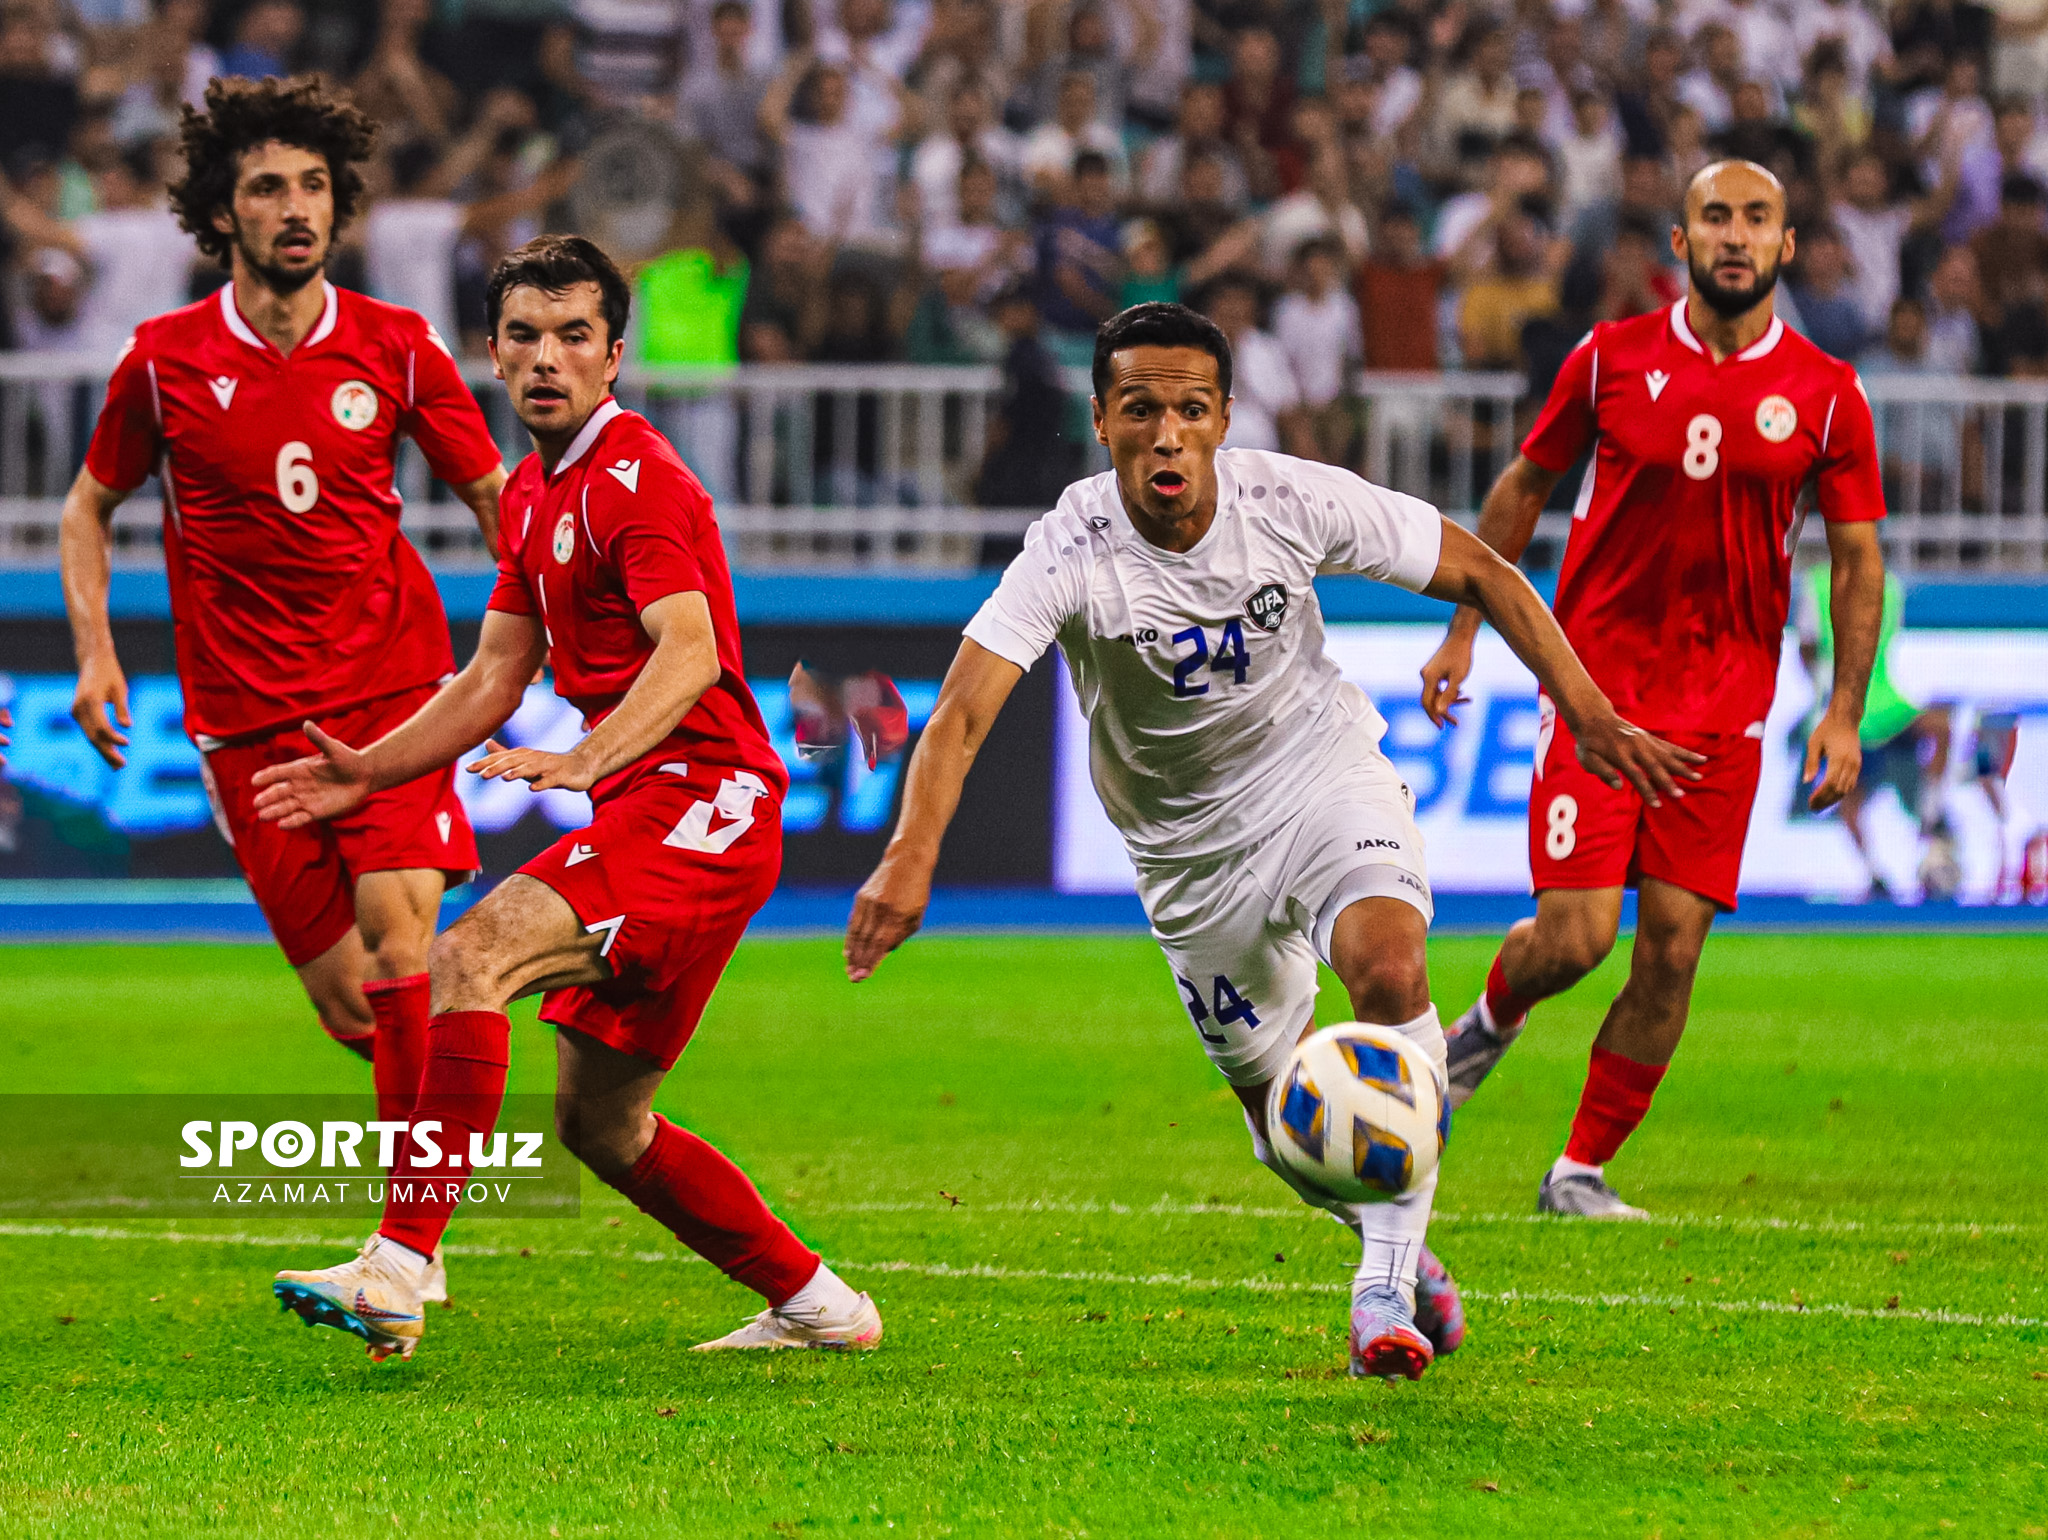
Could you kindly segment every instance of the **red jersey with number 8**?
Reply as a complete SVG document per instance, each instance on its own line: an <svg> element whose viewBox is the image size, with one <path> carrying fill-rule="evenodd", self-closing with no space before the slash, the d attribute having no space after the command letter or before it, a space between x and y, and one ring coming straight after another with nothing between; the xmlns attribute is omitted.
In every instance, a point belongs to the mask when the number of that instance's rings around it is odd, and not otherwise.
<svg viewBox="0 0 2048 1540"><path fill-rule="evenodd" d="M1802 498L1810 492L1828 521L1874 521L1885 514L1872 414L1856 372L1774 319L1762 339L1717 364L1690 330L1682 300L1668 310L1597 325L1569 356L1521 453L1542 468L1563 473L1591 446L1593 454L1574 512L1554 605L1559 622L1592 676L1626 719L1646 729L1761 736L1774 692L1789 601L1791 557Z"/></svg>
<svg viewBox="0 0 2048 1540"><path fill-rule="evenodd" d="M155 472L163 483L165 551L188 733L200 740L245 737L345 706L435 683L454 670L445 612L425 564L401 533L395 462L401 435L414 439L436 475L455 485L478 480L500 464L499 451L446 346L420 314L326 285L322 317L288 357L259 335L239 312L231 283L211 297L140 325L116 364L85 464L96 480L118 491L131 491Z"/></svg>

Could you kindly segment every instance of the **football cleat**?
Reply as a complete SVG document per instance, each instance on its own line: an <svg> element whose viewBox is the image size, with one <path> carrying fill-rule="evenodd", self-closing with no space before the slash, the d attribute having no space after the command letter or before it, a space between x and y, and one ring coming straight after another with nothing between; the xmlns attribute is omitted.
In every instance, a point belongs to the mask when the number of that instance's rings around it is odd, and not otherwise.
<svg viewBox="0 0 2048 1540"><path fill-rule="evenodd" d="M1465 1338L1466 1321L1457 1284L1438 1258L1425 1246L1420 1253L1416 1283L1415 1325L1428 1339L1435 1355L1442 1356L1456 1351Z"/></svg>
<svg viewBox="0 0 2048 1540"><path fill-rule="evenodd" d="M1418 1380L1433 1362L1434 1351L1428 1339L1417 1330L1414 1314L1398 1292L1382 1285L1363 1290L1353 1301L1350 1328L1350 1374L1354 1377Z"/></svg>
<svg viewBox="0 0 2048 1540"><path fill-rule="evenodd" d="M437 1243L420 1286L420 1298L423 1304L448 1304L447 1279L443 1247ZM371 1241L376 1238L374 1232Z"/></svg>
<svg viewBox="0 0 2048 1540"><path fill-rule="evenodd" d="M774 1350L791 1349L812 1349L830 1351L871 1350L879 1345L884 1329L878 1312L867 1293L858 1294L858 1307L849 1320L836 1322L811 1322L790 1317L771 1307L725 1336L696 1345L693 1351L740 1349Z"/></svg>
<svg viewBox="0 0 2048 1540"><path fill-rule="evenodd" d="M308 1327L323 1325L344 1329L364 1339L373 1362L395 1355L409 1361L424 1331L421 1289L387 1252L390 1242L374 1234L356 1258L331 1268L308 1271L281 1271L273 1282L273 1293L283 1309L296 1312Z"/></svg>
<svg viewBox="0 0 2048 1540"><path fill-rule="evenodd" d="M1647 1211L1627 1204L1601 1177L1587 1174L1574 1174L1561 1177L1553 1172L1546 1174L1539 1192L1538 1212L1556 1215L1611 1220L1634 1220L1651 1218Z"/></svg>
<svg viewBox="0 0 2048 1540"><path fill-rule="evenodd" d="M1453 1109L1462 1107L1520 1034L1525 1023L1503 1033L1496 1033L1485 1025L1480 1003L1476 1001L1446 1032L1446 1075L1449 1087L1449 1103Z"/></svg>

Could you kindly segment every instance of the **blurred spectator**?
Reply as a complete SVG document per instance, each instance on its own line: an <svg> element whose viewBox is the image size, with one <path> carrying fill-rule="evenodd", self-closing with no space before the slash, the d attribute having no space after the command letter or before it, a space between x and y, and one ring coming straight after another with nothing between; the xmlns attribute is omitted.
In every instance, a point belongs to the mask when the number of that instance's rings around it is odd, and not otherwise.
<svg viewBox="0 0 2048 1540"><path fill-rule="evenodd" d="M1055 118L1038 126L1024 141L1020 158L1021 169L1030 186L1041 196L1057 199L1070 194L1069 183L1077 157L1083 150L1101 156L1110 168L1113 186L1121 186L1125 180L1124 148L1121 133L1095 116L1095 77L1083 70L1063 76Z"/></svg>
<svg viewBox="0 0 2048 1540"><path fill-rule="evenodd" d="M990 323L984 320L985 309L997 294L1026 278L1033 266L1029 233L1005 224L999 212L998 180L993 167L976 158L964 163L957 179L951 220L925 222L921 233L923 265L937 282L956 344L967 354L987 354L994 344Z"/></svg>
<svg viewBox="0 0 2048 1540"><path fill-rule="evenodd" d="M1342 285L1343 275L1351 266L1341 241L1327 234L1302 242L1294 257L1287 292L1274 304L1273 332L1285 352L1311 420L1309 426L1320 458L1339 465L1348 461L1353 427L1348 401L1351 376L1364 355L1358 304Z"/></svg>
<svg viewBox="0 0 2048 1540"><path fill-rule="evenodd" d="M1513 128L1515 87L1510 71L1513 47L1507 30L1494 22L1482 21L1471 26L1461 48L1463 66L1447 81L1428 124L1433 160L1445 175L1456 174L1456 168L1479 166L1487 152Z"/></svg>
<svg viewBox="0 0 2048 1540"><path fill-rule="evenodd" d="M255 78L289 75L294 54L306 29L305 12L292 0L256 0L235 21L233 41L222 58L222 74Z"/></svg>
<svg viewBox="0 0 2048 1540"><path fill-rule="evenodd" d="M1893 8L1891 39L1901 80L1908 88L1930 86L1939 82L1944 62L1962 57L1988 58L1995 24L1992 10L1971 0L1903 0Z"/></svg>
<svg viewBox="0 0 2048 1540"><path fill-rule="evenodd" d="M1156 219L1139 219L1129 222L1123 230L1124 277L1119 289L1118 310L1149 301L1177 301L1228 269L1249 265L1258 259L1262 230L1257 221L1246 219L1216 239L1190 261L1176 262L1166 231Z"/></svg>
<svg viewBox="0 0 2048 1540"><path fill-rule="evenodd" d="M1358 268L1357 289L1365 363L1370 369L1435 372L1439 367L1437 316L1449 265L1425 251L1419 217L1411 206L1396 203L1383 208L1373 254Z"/></svg>
<svg viewBox="0 0 2048 1540"><path fill-rule="evenodd" d="M1845 154L1868 140L1873 122L1866 97L1852 90L1841 44L1832 38L1817 44L1808 56L1800 101L1794 111L1791 125L1812 142L1814 159L1821 169L1838 165Z"/></svg>
<svg viewBox="0 0 2048 1540"><path fill-rule="evenodd" d="M742 319L742 357L763 362L807 359L824 333L826 278L833 261L832 247L815 237L802 219L792 214L774 220L762 236L758 261L752 271Z"/></svg>
<svg viewBox="0 0 2048 1540"><path fill-rule="evenodd" d="M1560 301L1560 279L1569 254L1569 243L1551 239L1542 222L1541 204L1525 197L1495 211L1468 238L1453 267L1472 274L1464 289L1458 320L1465 367L1482 370L1513 370L1522 366L1521 336L1527 322L1556 314ZM1494 259L1481 270L1470 252L1491 245Z"/></svg>
<svg viewBox="0 0 2048 1540"><path fill-rule="evenodd" d="M1278 339L1258 326L1260 297L1257 281L1246 273L1226 273L1211 283L1198 306L1223 332L1231 345L1233 382L1226 447L1311 452L1315 446L1301 411L1302 398L1287 352Z"/></svg>
<svg viewBox="0 0 2048 1540"><path fill-rule="evenodd" d="M1926 332L1926 358L1936 372L1963 374L1974 372L1980 357L1981 341L1978 317L1982 295L1975 254L1968 246L1953 246L1944 253L1931 274L1927 285Z"/></svg>
<svg viewBox="0 0 2048 1540"><path fill-rule="evenodd" d="M1664 262L1666 226L1661 226L1636 214L1624 217L1612 241L1602 255L1598 295L1591 320L1617 320L1673 305L1685 292ZM1574 345L1577 339L1572 336L1566 343Z"/></svg>
<svg viewBox="0 0 2048 1540"><path fill-rule="evenodd" d="M460 97L453 83L426 63L421 53L421 40L431 17L431 0L380 0L378 33L368 62L349 85L356 104L377 121L386 140L417 139L437 142L450 134L460 113Z"/></svg>
<svg viewBox="0 0 2048 1540"><path fill-rule="evenodd" d="M1233 37L1231 73L1225 88L1225 132L1244 163L1255 198L1270 198L1280 189L1275 154L1291 147L1295 90L1283 73L1281 47L1272 31L1262 26L1246 27Z"/></svg>
<svg viewBox="0 0 2048 1540"><path fill-rule="evenodd" d="M958 199L962 169L971 160L979 162L995 182L999 194L1020 176L1021 147L1016 137L995 121L995 105L982 83L964 80L955 90L940 131L929 134L918 147L911 161L911 176L918 193L921 216L926 225L951 223L959 218Z"/></svg>
<svg viewBox="0 0 2048 1540"><path fill-rule="evenodd" d="M1838 230L1825 222L1811 225L1798 234L1796 265L1787 285L1794 295L1804 334L1823 351L1843 360L1855 360L1862 352L1872 336L1849 278L1849 254Z"/></svg>
<svg viewBox="0 0 2048 1540"><path fill-rule="evenodd" d="M1395 136L1405 127L1423 102L1423 78L1410 64L1414 35L1389 12L1383 11L1368 21L1363 38L1363 54L1369 65L1371 81L1377 91L1373 123L1374 130L1383 137Z"/></svg>
<svg viewBox="0 0 2048 1540"><path fill-rule="evenodd" d="M2048 282L2048 196L2040 183L2022 171L2007 174L2002 185L1999 217L1995 223L1979 232L1971 242L1988 314L1999 318L2010 308L2042 299L2044 282Z"/></svg>
<svg viewBox="0 0 2048 1540"><path fill-rule="evenodd" d="M1240 223L1239 210L1226 200L1226 164L1219 156L1205 151L1196 153L1183 167L1179 197L1154 211L1165 233L1176 262L1192 262Z"/></svg>
<svg viewBox="0 0 2048 1540"><path fill-rule="evenodd" d="M1039 121L1055 116L1066 76L1080 71L1093 77L1096 118L1109 125L1120 128L1125 116L1127 84L1132 70L1149 59L1158 42L1158 27L1149 0L1118 0L1113 4L1094 3L1070 4L1070 0L1027 0L1024 68L1028 76L1032 116ZM1122 28L1112 28L1112 9Z"/></svg>
<svg viewBox="0 0 2048 1540"><path fill-rule="evenodd" d="M1673 114L1683 105L1682 84L1684 45L1675 32L1659 27L1646 38L1640 73L1616 97L1616 109L1631 153L1660 156L1668 152Z"/></svg>
<svg viewBox="0 0 2048 1540"><path fill-rule="evenodd" d="M1193 156L1200 154L1214 158L1223 174L1222 200L1233 208L1243 208L1251 193L1242 160L1223 136L1225 124L1225 97L1222 87L1214 82L1190 81L1183 87L1173 131L1156 139L1141 155L1136 181L1136 193L1143 202L1156 205L1170 203L1180 190L1183 171Z"/></svg>
<svg viewBox="0 0 2048 1540"><path fill-rule="evenodd" d="M1741 39L1732 28L1720 22L1709 22L1699 28L1692 39L1697 66L1680 79L1677 90L1681 101L1698 113L1706 131L1712 133L1725 127L1733 120L1733 96L1746 77Z"/></svg>
<svg viewBox="0 0 2048 1540"><path fill-rule="evenodd" d="M1632 151L1620 160L1616 192L1581 209L1568 227L1575 262L1590 268L1613 243L1621 227L1631 220L1648 221L1652 227L1666 231L1675 220L1678 202L1661 158Z"/></svg>
<svg viewBox="0 0 2048 1540"><path fill-rule="evenodd" d="M760 111L761 128L782 149L782 177L787 199L815 236L836 248L849 245L887 251L897 244L882 167L887 153L887 135L872 116L864 123L852 118L848 70L805 54L795 57L765 94Z"/></svg>
<svg viewBox="0 0 2048 1540"><path fill-rule="evenodd" d="M1121 232L1116 219L1116 198L1107 158L1095 150L1083 150L1075 157L1068 195L1039 222L1033 237L1037 258L1037 310L1044 323L1056 333L1051 345L1063 357L1062 342L1077 356L1092 347L1092 332L1114 311L1121 278Z"/></svg>
<svg viewBox="0 0 2048 1540"><path fill-rule="evenodd" d="M1276 277L1288 273L1293 258L1305 240L1327 236L1339 242L1346 270L1363 260L1369 251L1368 225L1363 213L1351 199L1345 165L1340 153L1333 145L1318 155L1306 184L1300 190L1276 202L1265 217L1265 268Z"/></svg>
<svg viewBox="0 0 2048 1540"><path fill-rule="evenodd" d="M2000 166L1991 110L1979 92L1980 69L1975 57L1957 56L1946 65L1939 87L1928 86L1906 100L1906 124L1925 185L1955 183L1957 191L1941 224L1945 240L1962 241L1996 218Z"/></svg>
<svg viewBox="0 0 2048 1540"><path fill-rule="evenodd" d="M1898 402L1881 404L1874 413L1887 499L1896 506L1909 489L1914 507L1939 507L1959 489L1964 419L1961 406L1942 402ZM1869 350L1857 361L1864 376L1945 374L1953 371L1932 352L1926 312L1917 300L1903 296L1892 304L1882 345Z"/></svg>
<svg viewBox="0 0 2048 1540"><path fill-rule="evenodd" d="M1750 78L1771 81L1783 89L1797 84L1802 54L1792 27L1788 26L1778 9L1759 0L1726 0L1726 23L1740 43L1742 71Z"/></svg>
<svg viewBox="0 0 2048 1540"><path fill-rule="evenodd" d="M1607 98L1597 90L1583 89L1572 94L1572 129L1557 145L1562 218L1570 222L1592 206L1618 198L1621 189L1620 142Z"/></svg>
<svg viewBox="0 0 2048 1540"><path fill-rule="evenodd" d="M1649 21L1656 16L1655 7L1641 4L1639 0L1591 0L1580 17L1583 57L1601 86L1613 91L1634 76L1642 64L1650 32Z"/></svg>
<svg viewBox="0 0 2048 1540"><path fill-rule="evenodd" d="M199 105L207 82L222 71L220 57L201 40L207 18L205 0L167 0L153 21L133 34L127 77L116 108L114 130L122 145L131 147L176 134L182 104Z"/></svg>
<svg viewBox="0 0 2048 1540"><path fill-rule="evenodd" d="M1892 196L1890 168L1881 154L1868 149L1852 153L1841 180L1841 197L1830 209L1830 221L1841 235L1849 256L1852 290L1867 333L1886 329L1901 285L1901 256L1907 234L1916 221L1913 207Z"/></svg>
<svg viewBox="0 0 2048 1540"><path fill-rule="evenodd" d="M762 127L761 108L775 73L754 63L752 13L746 0L717 0L709 20L710 49L686 71L677 94L675 120L680 134L702 143L707 157L706 168L727 203L748 207L758 200L773 171L772 147Z"/></svg>
<svg viewBox="0 0 2048 1540"><path fill-rule="evenodd" d="M50 65L51 36L38 10L9 5L0 11L0 165L12 169L24 155L56 158L66 149L81 106L75 82L56 73Z"/></svg>
<svg viewBox="0 0 2048 1540"><path fill-rule="evenodd" d="M1039 317L1029 288L1019 285L1003 291L993 306L994 320L1004 339L1002 401L989 426L989 445L974 483L974 499L981 507L1051 508L1081 471L1081 446L1065 438L1062 429L1068 417L1069 399L1058 362L1039 340Z"/></svg>
<svg viewBox="0 0 2048 1540"><path fill-rule="evenodd" d="M1483 187L1449 200L1438 213L1432 247L1437 255L1449 257L1466 245L1469 235L1500 209L1525 197L1543 196L1548 190L1551 167L1541 142L1521 135L1510 135L1490 155Z"/></svg>
<svg viewBox="0 0 2048 1540"><path fill-rule="evenodd" d="M1888 68L1892 61L1892 45L1881 24L1856 0L1807 0L1791 9L1793 44L1798 59L1809 60L1817 46L1824 42L1835 42L1845 71L1848 91L1859 99L1866 95L1872 70Z"/></svg>
<svg viewBox="0 0 2048 1540"><path fill-rule="evenodd" d="M918 54L906 72L906 82L918 99L921 120L928 125L943 123L956 91L964 84L977 83L999 107L1012 95L1012 76L1000 46L995 0L933 0L926 32Z"/></svg>

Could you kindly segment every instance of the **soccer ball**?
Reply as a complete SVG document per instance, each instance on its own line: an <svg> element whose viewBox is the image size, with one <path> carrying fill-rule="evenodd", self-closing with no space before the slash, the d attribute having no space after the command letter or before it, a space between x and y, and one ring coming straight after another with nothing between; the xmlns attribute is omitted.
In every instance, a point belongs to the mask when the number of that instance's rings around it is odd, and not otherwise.
<svg viewBox="0 0 2048 1540"><path fill-rule="evenodd" d="M1386 1202L1408 1194L1435 1169L1449 1131L1451 1109L1435 1067L1419 1047L1392 1027L1344 1022L1321 1029L1296 1047L1275 1083L1268 1109L1269 1140L1281 1163L1317 1190L1344 1202Z"/></svg>

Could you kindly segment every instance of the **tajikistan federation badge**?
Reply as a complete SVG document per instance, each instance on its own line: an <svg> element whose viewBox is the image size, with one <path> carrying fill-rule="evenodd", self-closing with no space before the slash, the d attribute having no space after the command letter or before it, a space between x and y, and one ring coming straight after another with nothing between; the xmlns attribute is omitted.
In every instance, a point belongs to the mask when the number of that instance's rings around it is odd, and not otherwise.
<svg viewBox="0 0 2048 1540"><path fill-rule="evenodd" d="M1787 440L1796 429L1798 420L1796 409L1782 394L1766 397L1759 405L1756 414L1756 425L1760 434L1769 442L1781 443Z"/></svg>
<svg viewBox="0 0 2048 1540"><path fill-rule="evenodd" d="M373 423L378 413L378 399L374 390L365 381L349 380L338 386L331 399L331 409L336 421L345 428L354 431L361 431Z"/></svg>
<svg viewBox="0 0 2048 1540"><path fill-rule="evenodd" d="M573 555L575 543L574 513L564 512L554 531L552 547L554 558L558 564L567 564Z"/></svg>
<svg viewBox="0 0 2048 1540"><path fill-rule="evenodd" d="M1245 614L1262 630L1269 633L1275 632L1283 621L1287 606L1288 598L1285 587L1278 583L1270 583L1260 587L1245 603Z"/></svg>

